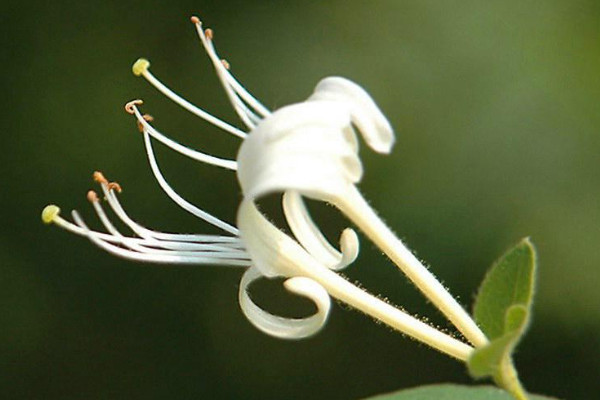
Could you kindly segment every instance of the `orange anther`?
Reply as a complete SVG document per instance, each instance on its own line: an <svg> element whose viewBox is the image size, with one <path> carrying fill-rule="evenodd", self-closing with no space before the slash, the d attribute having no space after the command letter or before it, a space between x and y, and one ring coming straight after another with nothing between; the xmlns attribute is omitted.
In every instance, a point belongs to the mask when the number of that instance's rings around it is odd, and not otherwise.
<svg viewBox="0 0 600 400"><path fill-rule="evenodd" d="M95 171L93 175L93 177L94 181L102 185L107 185L108 190L114 190L120 193L122 192L122 188L119 183L115 182L109 182L101 172L97 171ZM89 192L88 194L88 200L89 198Z"/></svg>
<svg viewBox="0 0 600 400"><path fill-rule="evenodd" d="M127 112L130 114L134 114L134 109L135 107L143 104L143 101L140 99L136 99L126 103L125 108L126 112Z"/></svg>
<svg viewBox="0 0 600 400"><path fill-rule="evenodd" d="M122 192L122 188L119 183L115 182L109 182L108 185L107 184L109 190L114 190L118 193L120 193Z"/></svg>
<svg viewBox="0 0 600 400"><path fill-rule="evenodd" d="M147 122L152 122L154 119L151 115L147 114L145 114L141 117ZM144 127L141 121L137 120L137 126L139 131L143 133L144 131Z"/></svg>
<svg viewBox="0 0 600 400"><path fill-rule="evenodd" d="M191 16L190 19L191 22L195 24L197 24L201 23L200 19L196 16Z"/></svg>
<svg viewBox="0 0 600 400"><path fill-rule="evenodd" d="M99 171L95 171L93 174L93 180L98 183L103 184L108 184L108 180L104 177L103 173Z"/></svg>
<svg viewBox="0 0 600 400"><path fill-rule="evenodd" d="M92 203L99 201L99 200L98 196L96 192L92 190L89 190L87 194L87 200Z"/></svg>
<svg viewBox="0 0 600 400"><path fill-rule="evenodd" d="M205 35L208 40L212 40L214 37L214 31L211 29L209 28L205 30Z"/></svg>

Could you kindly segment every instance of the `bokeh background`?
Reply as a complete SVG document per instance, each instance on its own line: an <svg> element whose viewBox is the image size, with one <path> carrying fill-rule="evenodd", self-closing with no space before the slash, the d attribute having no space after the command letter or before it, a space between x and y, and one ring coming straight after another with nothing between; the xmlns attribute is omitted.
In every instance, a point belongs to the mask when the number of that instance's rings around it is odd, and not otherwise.
<svg viewBox="0 0 600 400"><path fill-rule="evenodd" d="M1 14L2 100L0 267L0 391L6 399L266 399L353 399L416 385L443 382L471 383L463 365L414 342L341 305L335 306L325 329L315 337L297 342L278 341L255 330L238 309L237 290L242 270L213 267L148 266L113 258L81 238L41 224L38 213L50 201L58 204L66 211L77 208L92 225L98 225L84 195L93 185L90 174L97 168L124 186L122 200L135 219L157 229L181 232L215 232L173 205L153 181L133 119L121 107L130 98L145 98L145 110L156 116L156 126L181 141L221 156L235 157L238 142L183 111L129 71L137 56L149 57L154 73L179 93L218 116L238 124L187 18L196 13L216 32L216 44L240 80L272 109L306 98L320 77L337 74L356 80L370 92L397 130L397 144L391 156L374 155L364 145L361 154L367 171L360 188L382 216L469 308L477 287L493 260L523 236L531 236L539 251L539 283L533 324L515 359L524 383L532 391L574 400L597 397L600 360L600 4L597 0L503 1L263 1L137 1L8 1ZM234 221L240 195L234 174L194 163L157 145L158 157L168 179L184 196L226 220ZM349 278L448 329L443 319L369 242L363 238L360 259L346 271ZM288 315L310 314L311 305L286 294L279 281L258 284L254 296L265 308ZM313 212L331 236L347 223L331 208L312 203Z"/></svg>

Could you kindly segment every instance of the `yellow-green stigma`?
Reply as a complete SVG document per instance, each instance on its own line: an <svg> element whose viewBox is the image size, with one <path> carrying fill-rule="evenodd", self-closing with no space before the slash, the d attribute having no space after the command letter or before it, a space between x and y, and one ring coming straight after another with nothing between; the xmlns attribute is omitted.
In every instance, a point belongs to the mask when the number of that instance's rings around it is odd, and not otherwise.
<svg viewBox="0 0 600 400"><path fill-rule="evenodd" d="M139 76L143 74L146 70L147 71L150 66L150 62L146 59L144 58L139 58L133 65L132 67L132 71L135 76Z"/></svg>
<svg viewBox="0 0 600 400"><path fill-rule="evenodd" d="M58 206L54 205L47 205L43 210L41 216L42 221L46 224L50 224L54 222L56 217L58 216L60 212L60 208Z"/></svg>

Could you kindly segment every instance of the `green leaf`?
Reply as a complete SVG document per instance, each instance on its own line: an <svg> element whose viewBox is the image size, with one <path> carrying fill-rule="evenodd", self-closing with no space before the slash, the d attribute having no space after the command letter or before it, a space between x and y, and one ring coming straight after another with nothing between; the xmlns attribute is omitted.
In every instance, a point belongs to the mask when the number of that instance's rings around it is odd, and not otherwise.
<svg viewBox="0 0 600 400"><path fill-rule="evenodd" d="M486 276L480 288L474 307L474 316L476 321L491 341L487 346L476 349L468 360L469 371L473 377L478 378L492 376L497 383L504 387L509 388L518 382L511 358L514 349L526 330L530 319L535 284L536 262L536 254L533 246L529 239L524 239L504 255L495 263Z"/></svg>
<svg viewBox="0 0 600 400"><path fill-rule="evenodd" d="M492 340L501 336L507 332L506 319L506 314L509 308L515 305L522 305L529 313L534 292L536 261L535 249L527 237L502 256L493 266L487 274L479 290L474 307L474 318L486 335Z"/></svg>
<svg viewBox="0 0 600 400"><path fill-rule="evenodd" d="M364 400L514 400L506 391L492 386L466 386L450 384L442 384L438 385L424 386L371 397ZM530 395L529 400L553 400L552 398L538 395Z"/></svg>

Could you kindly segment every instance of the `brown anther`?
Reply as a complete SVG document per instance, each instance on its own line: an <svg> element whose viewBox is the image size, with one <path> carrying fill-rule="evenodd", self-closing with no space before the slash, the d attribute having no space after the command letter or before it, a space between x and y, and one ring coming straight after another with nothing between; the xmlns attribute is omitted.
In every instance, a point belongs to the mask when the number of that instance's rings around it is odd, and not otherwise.
<svg viewBox="0 0 600 400"><path fill-rule="evenodd" d="M98 183L103 184L107 184L109 183L107 179L104 177L103 173L99 171L95 171L93 174L93 180Z"/></svg>
<svg viewBox="0 0 600 400"><path fill-rule="evenodd" d="M201 23L200 19L196 16L192 16L191 15L190 20L193 24L197 24Z"/></svg>
<svg viewBox="0 0 600 400"><path fill-rule="evenodd" d="M98 201L100 201L96 192L92 190L89 190L87 194L87 199L90 203L94 203Z"/></svg>
<svg viewBox="0 0 600 400"><path fill-rule="evenodd" d="M212 29L208 28L209 29L205 29L205 35L208 40L213 40L214 36L214 31Z"/></svg>
<svg viewBox="0 0 600 400"><path fill-rule="evenodd" d="M147 114L145 114L141 117L147 122L152 122L154 119L151 115ZM142 134L144 131L144 127L140 120L136 120L138 129Z"/></svg>
<svg viewBox="0 0 600 400"><path fill-rule="evenodd" d="M224 59L221 59L221 63L223 64L224 68L228 70L230 69L230 65L228 61Z"/></svg>
<svg viewBox="0 0 600 400"><path fill-rule="evenodd" d="M108 190L114 190L119 193L121 193L122 192L122 188L119 183L115 182L109 182L101 172L97 171L93 172L93 177L94 181L102 185L107 185ZM90 195L88 192L88 200Z"/></svg>
<svg viewBox="0 0 600 400"><path fill-rule="evenodd" d="M143 104L143 101L140 99L136 99L126 103L125 108L126 112L133 115L135 107Z"/></svg>
<svg viewBox="0 0 600 400"><path fill-rule="evenodd" d="M120 193L122 192L122 188L119 183L115 182L109 182L107 185L109 191L112 190L117 191L115 192Z"/></svg>

